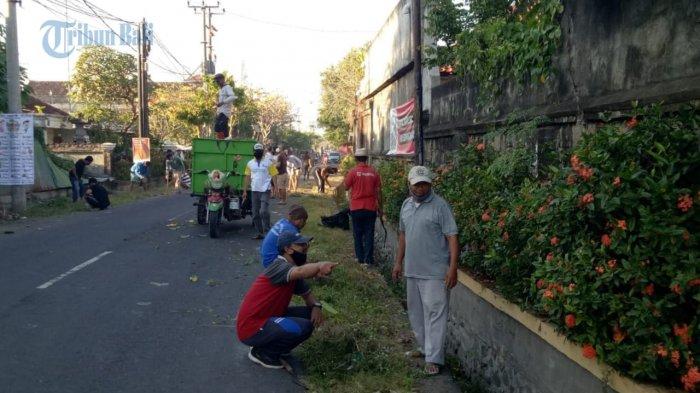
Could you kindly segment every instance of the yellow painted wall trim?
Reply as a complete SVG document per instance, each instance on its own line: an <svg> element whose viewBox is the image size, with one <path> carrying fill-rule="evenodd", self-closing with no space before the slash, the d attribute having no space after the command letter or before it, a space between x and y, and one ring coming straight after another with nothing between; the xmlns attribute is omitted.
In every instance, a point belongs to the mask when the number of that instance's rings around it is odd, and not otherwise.
<svg viewBox="0 0 700 393"><path fill-rule="evenodd" d="M512 303L472 278L466 273L460 270L458 274L458 281L479 297L506 314L537 335L560 352L585 369L619 393L676 393L681 391L637 382L620 374L607 365L601 364L594 360L583 357L581 347L565 338L566 337L555 330L554 326L520 309L518 305Z"/></svg>

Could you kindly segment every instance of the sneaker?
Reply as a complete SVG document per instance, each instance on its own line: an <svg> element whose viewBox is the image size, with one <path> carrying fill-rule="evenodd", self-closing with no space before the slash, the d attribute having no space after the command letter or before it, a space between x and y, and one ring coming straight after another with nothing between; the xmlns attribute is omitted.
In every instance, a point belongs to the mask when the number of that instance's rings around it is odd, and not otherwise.
<svg viewBox="0 0 700 393"><path fill-rule="evenodd" d="M283 366L280 360L269 357L261 353L257 350L251 346L250 352L249 350L248 358L255 363L259 364L265 368L276 369L282 369Z"/></svg>

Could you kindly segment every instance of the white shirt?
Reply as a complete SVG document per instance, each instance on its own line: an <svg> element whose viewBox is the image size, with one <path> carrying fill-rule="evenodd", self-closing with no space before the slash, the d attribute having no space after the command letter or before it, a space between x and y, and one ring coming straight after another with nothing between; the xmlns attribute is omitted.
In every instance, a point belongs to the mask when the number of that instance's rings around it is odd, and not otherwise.
<svg viewBox="0 0 700 393"><path fill-rule="evenodd" d="M267 192L271 187L271 178L278 173L273 161L262 158L259 162L255 159L250 160L246 165L245 174L246 176L250 176L251 180L251 190L254 192Z"/></svg>
<svg viewBox="0 0 700 393"><path fill-rule="evenodd" d="M231 86L229 85L225 85L219 89L218 95L218 99L217 104L223 104L217 107L217 114L223 114L230 118L232 107L232 103L235 101L236 97Z"/></svg>

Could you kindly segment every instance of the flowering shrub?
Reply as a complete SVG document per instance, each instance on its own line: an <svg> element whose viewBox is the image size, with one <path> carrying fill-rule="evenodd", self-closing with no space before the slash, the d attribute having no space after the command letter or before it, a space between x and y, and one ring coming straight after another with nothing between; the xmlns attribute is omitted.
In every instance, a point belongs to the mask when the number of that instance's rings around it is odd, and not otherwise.
<svg viewBox="0 0 700 393"><path fill-rule="evenodd" d="M665 116L653 107L623 124L608 124L585 136L571 154L566 165L552 166L535 178L531 168L532 158L526 149L517 148L497 154L487 143L466 145L453 163L440 168L436 184L439 193L451 203L460 229L460 242L464 246L461 263L479 276L493 281L496 288L507 297L547 318L572 340L582 345L582 354L589 358L596 358L635 378L683 387L690 392L700 388L700 376L692 354L700 352L698 307L700 300L700 235L700 171L699 116L693 109Z"/></svg>

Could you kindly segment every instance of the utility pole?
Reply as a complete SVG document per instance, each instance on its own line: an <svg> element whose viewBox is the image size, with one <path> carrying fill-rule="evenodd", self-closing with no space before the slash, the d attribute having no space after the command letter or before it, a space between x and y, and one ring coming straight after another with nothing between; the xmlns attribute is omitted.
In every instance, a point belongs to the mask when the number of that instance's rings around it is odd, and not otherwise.
<svg viewBox="0 0 700 393"><path fill-rule="evenodd" d="M20 71L18 55L18 43L17 22L16 5L21 0L7 0L8 9L6 21L6 59L8 106L8 113L13 114L21 114L21 100ZM11 207L14 212L21 212L25 210L27 206L25 185L11 185Z"/></svg>
<svg viewBox="0 0 700 393"><path fill-rule="evenodd" d="M412 0L411 12L412 22L412 31L414 67L415 95L415 110L414 115L415 133L414 138L416 150L416 161L418 165L424 165L424 143L422 118L423 104L422 100L423 96L422 77L423 72L422 59L422 6L420 0Z"/></svg>
<svg viewBox="0 0 700 393"><path fill-rule="evenodd" d="M216 30L213 26L212 21L212 15L217 15L225 13L225 9L222 9L222 12L214 12L213 10L217 9L221 6L218 0L216 5L208 5L205 0L201 0L201 5L192 5L189 0L188 1L188 7L194 9L195 14L202 13L203 41L202 40L203 49L202 75L209 75L214 74L213 51L212 38Z"/></svg>
<svg viewBox="0 0 700 393"><path fill-rule="evenodd" d="M147 30L147 25L144 18L139 24L138 43L138 50L139 54L138 65L138 90L139 114L138 137L149 137L149 126L148 95L148 79L147 60L150 49L150 34Z"/></svg>

